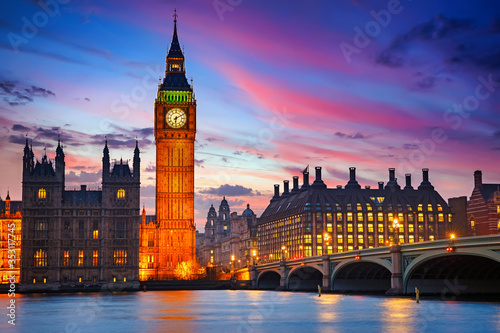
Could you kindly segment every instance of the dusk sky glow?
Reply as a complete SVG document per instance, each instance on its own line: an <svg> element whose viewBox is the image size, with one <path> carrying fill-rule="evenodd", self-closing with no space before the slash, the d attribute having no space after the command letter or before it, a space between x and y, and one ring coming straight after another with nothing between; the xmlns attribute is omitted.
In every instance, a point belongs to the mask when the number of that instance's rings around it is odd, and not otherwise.
<svg viewBox="0 0 500 333"><path fill-rule="evenodd" d="M388 168L395 167L399 185L404 185L404 173L412 173L413 187L422 181L421 168L430 168L430 180L442 197L471 196L474 170L482 170L485 183L499 183L500 176L500 1L364 0L339 1L185 0L108 1L26 0L0 3L0 135L3 145L0 166L0 195L4 200L8 187L12 200L21 200L22 150L27 136L32 140L36 158L41 159L46 146L48 158L54 158L59 134L63 143L66 156L67 188L86 184L91 188L100 187L102 150L107 135L111 159L132 160L136 137L141 151L141 199L149 214L154 214L155 188L154 102L159 78L164 76L166 55L173 33L173 11L177 8L179 40L185 51L187 78L192 79L197 103L197 124L195 184L195 216L198 229L202 231L210 203L217 208L224 194L232 210L241 213L248 202L259 217L273 195L273 185L297 175L309 164L312 181L315 166L323 166L323 178L328 186L345 185L349 179L349 167L356 166L358 180L362 186L388 180ZM38 3L47 4L45 11Z"/></svg>

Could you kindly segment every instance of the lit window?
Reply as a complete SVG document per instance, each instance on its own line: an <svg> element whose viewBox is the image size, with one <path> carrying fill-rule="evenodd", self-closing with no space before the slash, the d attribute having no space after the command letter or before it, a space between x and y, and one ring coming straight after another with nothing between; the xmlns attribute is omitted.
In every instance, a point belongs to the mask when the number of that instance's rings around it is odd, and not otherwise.
<svg viewBox="0 0 500 333"><path fill-rule="evenodd" d="M342 221L342 213L337 213L337 221Z"/></svg>
<svg viewBox="0 0 500 333"><path fill-rule="evenodd" d="M322 255L323 253L322 246L317 246L317 255Z"/></svg>
<svg viewBox="0 0 500 333"><path fill-rule="evenodd" d="M352 244L353 242L353 235L348 235L348 244Z"/></svg>
<svg viewBox="0 0 500 333"><path fill-rule="evenodd" d="M337 236L338 240L338 244L342 244L343 242L343 235L339 235Z"/></svg>
<svg viewBox="0 0 500 333"><path fill-rule="evenodd" d="M46 284L47 280L44 276L43 281L44 284L45 282Z"/></svg>
<svg viewBox="0 0 500 333"><path fill-rule="evenodd" d="M373 213L368 213L367 216L368 221L372 222L374 220L373 215Z"/></svg>
<svg viewBox="0 0 500 333"><path fill-rule="evenodd" d="M409 235L409 243L414 243L415 240L413 235Z"/></svg>
<svg viewBox="0 0 500 333"><path fill-rule="evenodd" d="M40 188L38 191L38 198L41 199L46 199L46 190L44 188Z"/></svg>
<svg viewBox="0 0 500 333"><path fill-rule="evenodd" d="M179 68L179 64L172 64L172 68L174 68L178 69Z"/></svg>
<svg viewBox="0 0 500 333"><path fill-rule="evenodd" d="M422 211L423 210L423 206L424 205L420 204L418 206L418 211Z"/></svg>
<svg viewBox="0 0 500 333"><path fill-rule="evenodd" d="M353 224L347 224L347 232L352 233L353 231Z"/></svg>
<svg viewBox="0 0 500 333"><path fill-rule="evenodd" d="M439 204L437 205L438 211L443 211L443 209L441 205Z"/></svg>
<svg viewBox="0 0 500 333"><path fill-rule="evenodd" d="M378 243L380 244L384 244L384 237L383 235L379 235L378 238Z"/></svg>
<svg viewBox="0 0 500 333"><path fill-rule="evenodd" d="M337 251L339 253L343 252L343 246L338 246Z"/></svg>
<svg viewBox="0 0 500 333"><path fill-rule="evenodd" d="M36 278L33 278L33 283L36 283Z"/></svg>
<svg viewBox="0 0 500 333"><path fill-rule="evenodd" d="M428 204L428 206L427 210L430 212L434 211L433 210L433 208L431 204Z"/></svg>
<svg viewBox="0 0 500 333"><path fill-rule="evenodd" d="M69 251L64 251L63 261L63 265L65 266L69 266Z"/></svg>
<svg viewBox="0 0 500 333"><path fill-rule="evenodd" d="M304 242L307 243L311 243L312 241L312 236L309 234L305 234L304 237Z"/></svg>
<svg viewBox="0 0 500 333"><path fill-rule="evenodd" d="M358 224L358 233L363 233L363 224Z"/></svg>
<svg viewBox="0 0 500 333"><path fill-rule="evenodd" d="M430 241L434 241L435 237L434 239L434 235L430 235L429 238Z"/></svg>
<svg viewBox="0 0 500 333"><path fill-rule="evenodd" d="M98 230L93 230L93 239L98 239L99 238L98 235L99 234Z"/></svg>
<svg viewBox="0 0 500 333"><path fill-rule="evenodd" d="M227 225L224 225L224 230L227 231L228 230Z"/></svg>
<svg viewBox="0 0 500 333"><path fill-rule="evenodd" d="M433 214L429 214L428 217L428 222L434 222L434 215Z"/></svg>
<svg viewBox="0 0 500 333"><path fill-rule="evenodd" d="M319 243L317 244L322 243L322 235L317 235L317 243Z"/></svg>
<svg viewBox="0 0 500 333"><path fill-rule="evenodd" d="M368 211L372 211L372 206L369 204L366 205Z"/></svg>
<svg viewBox="0 0 500 333"><path fill-rule="evenodd" d="M81 283L82 281L82 277L78 277L78 282Z"/></svg>
<svg viewBox="0 0 500 333"><path fill-rule="evenodd" d="M115 250L114 253L114 264L117 265L126 265L127 263L127 251L125 250Z"/></svg>
<svg viewBox="0 0 500 333"><path fill-rule="evenodd" d="M440 222L444 222L444 214L440 213L438 215L438 221Z"/></svg>
<svg viewBox="0 0 500 333"><path fill-rule="evenodd" d="M424 217L422 213L419 213L418 216L418 222L424 222Z"/></svg>
<svg viewBox="0 0 500 333"><path fill-rule="evenodd" d="M333 230L332 224L330 223L328 224L327 225L327 232L332 232Z"/></svg>
<svg viewBox="0 0 500 333"><path fill-rule="evenodd" d="M379 233L383 233L384 231L384 225L382 224L378 224L378 231Z"/></svg>
<svg viewBox="0 0 500 333"><path fill-rule="evenodd" d="M348 251L353 251L353 246L351 245L352 246L348 246Z"/></svg>
<svg viewBox="0 0 500 333"><path fill-rule="evenodd" d="M362 210L362 207L360 203L357 203L357 210L360 211Z"/></svg>
<svg viewBox="0 0 500 333"><path fill-rule="evenodd" d="M126 282L126 277L124 277L123 280L123 282Z"/></svg>
<svg viewBox="0 0 500 333"><path fill-rule="evenodd" d="M410 213L411 214L407 214L407 221L409 222L413 222L414 220L414 215Z"/></svg>
<svg viewBox="0 0 500 333"><path fill-rule="evenodd" d="M99 251L95 250L93 252L93 266L97 266L98 264L98 252Z"/></svg>
<svg viewBox="0 0 500 333"><path fill-rule="evenodd" d="M343 224L337 224L337 231L338 233L342 233L343 231Z"/></svg>
<svg viewBox="0 0 500 333"><path fill-rule="evenodd" d="M497 224L497 228L500 229L500 219L499 219Z"/></svg>
<svg viewBox="0 0 500 333"><path fill-rule="evenodd" d="M359 212L361 213L357 213L357 220L359 221L363 221L363 213Z"/></svg>
<svg viewBox="0 0 500 333"><path fill-rule="evenodd" d="M326 217L327 221L332 221L333 219L332 213L326 213Z"/></svg>
<svg viewBox="0 0 500 333"><path fill-rule="evenodd" d="M78 266L83 266L84 253L83 250L79 250L78 253Z"/></svg>
<svg viewBox="0 0 500 333"><path fill-rule="evenodd" d="M304 254L307 258L308 257L312 256L312 247L310 246L305 246L304 249Z"/></svg>
<svg viewBox="0 0 500 333"><path fill-rule="evenodd" d="M358 245L360 245L364 244L364 239L363 235L358 235Z"/></svg>
<svg viewBox="0 0 500 333"><path fill-rule="evenodd" d="M40 249L36 251L34 255L34 266L39 267L47 266L47 251L45 250Z"/></svg>
<svg viewBox="0 0 500 333"><path fill-rule="evenodd" d="M378 213L377 216L378 221L383 221L384 219L383 213Z"/></svg>
<svg viewBox="0 0 500 333"><path fill-rule="evenodd" d="M373 224L368 224L368 232L373 233L374 232L374 228Z"/></svg>
<svg viewBox="0 0 500 333"><path fill-rule="evenodd" d="M388 221L390 222L394 220L393 213L388 213L387 217L388 215Z"/></svg>
<svg viewBox="0 0 500 333"><path fill-rule="evenodd" d="M125 197L125 190L123 189L119 189L117 192L117 199L124 199Z"/></svg>
<svg viewBox="0 0 500 333"><path fill-rule="evenodd" d="M414 225L413 224L409 224L408 227L408 231L409 233L413 233L414 231Z"/></svg>
<svg viewBox="0 0 500 333"><path fill-rule="evenodd" d="M351 212L348 212L347 215L347 221L353 221L353 217Z"/></svg>
<svg viewBox="0 0 500 333"><path fill-rule="evenodd" d="M116 282L116 276L113 277L113 282Z"/></svg>

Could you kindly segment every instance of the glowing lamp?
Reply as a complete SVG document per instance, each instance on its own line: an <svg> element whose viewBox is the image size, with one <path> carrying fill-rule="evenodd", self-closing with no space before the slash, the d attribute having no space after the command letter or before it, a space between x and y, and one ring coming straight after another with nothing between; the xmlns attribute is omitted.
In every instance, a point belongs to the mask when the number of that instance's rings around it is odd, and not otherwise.
<svg viewBox="0 0 500 333"><path fill-rule="evenodd" d="M355 260L361 260L361 259L360 255L356 255L355 258Z"/></svg>
<svg viewBox="0 0 500 333"><path fill-rule="evenodd" d="M454 250L455 249L451 246L448 246L446 249L447 252L453 252Z"/></svg>

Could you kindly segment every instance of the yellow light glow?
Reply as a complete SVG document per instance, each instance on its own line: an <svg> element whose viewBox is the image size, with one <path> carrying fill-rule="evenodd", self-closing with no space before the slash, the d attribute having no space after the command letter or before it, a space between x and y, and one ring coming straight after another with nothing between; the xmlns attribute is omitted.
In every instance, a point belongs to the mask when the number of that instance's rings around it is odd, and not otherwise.
<svg viewBox="0 0 500 333"><path fill-rule="evenodd" d="M451 234L450 237L451 239L455 239L455 234Z"/></svg>

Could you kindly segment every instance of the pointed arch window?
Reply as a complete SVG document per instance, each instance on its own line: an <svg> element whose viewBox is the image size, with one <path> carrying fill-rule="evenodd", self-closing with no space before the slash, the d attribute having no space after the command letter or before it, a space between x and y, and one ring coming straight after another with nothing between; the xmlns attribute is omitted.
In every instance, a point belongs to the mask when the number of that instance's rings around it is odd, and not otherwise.
<svg viewBox="0 0 500 333"><path fill-rule="evenodd" d="M45 250L40 249L36 251L34 255L34 266L37 267L42 267L47 266L47 251Z"/></svg>
<svg viewBox="0 0 500 333"><path fill-rule="evenodd" d="M117 199L124 199L125 197L125 190L123 189L119 189L117 192Z"/></svg>
<svg viewBox="0 0 500 333"><path fill-rule="evenodd" d="M40 188L38 191L38 198L41 199L46 199L46 190L44 188Z"/></svg>

